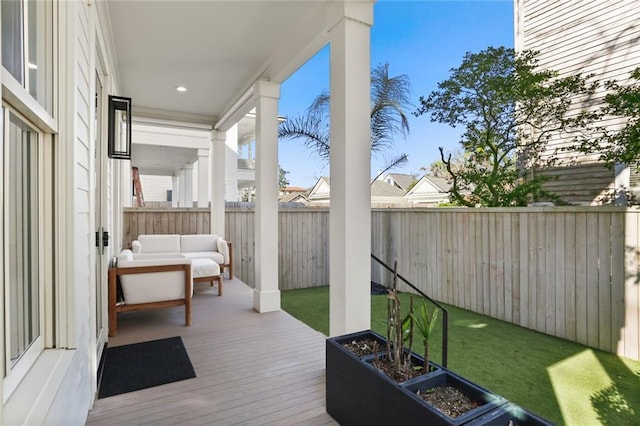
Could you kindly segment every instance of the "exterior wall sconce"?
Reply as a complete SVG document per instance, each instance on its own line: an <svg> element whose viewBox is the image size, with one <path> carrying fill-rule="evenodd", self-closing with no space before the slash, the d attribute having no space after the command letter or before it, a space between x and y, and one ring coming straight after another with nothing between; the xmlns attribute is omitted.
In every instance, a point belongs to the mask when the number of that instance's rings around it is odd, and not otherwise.
<svg viewBox="0 0 640 426"><path fill-rule="evenodd" d="M131 160L131 136L132 132L131 123L131 98L118 96L109 96L108 125L108 157L114 159L118 159Z"/></svg>

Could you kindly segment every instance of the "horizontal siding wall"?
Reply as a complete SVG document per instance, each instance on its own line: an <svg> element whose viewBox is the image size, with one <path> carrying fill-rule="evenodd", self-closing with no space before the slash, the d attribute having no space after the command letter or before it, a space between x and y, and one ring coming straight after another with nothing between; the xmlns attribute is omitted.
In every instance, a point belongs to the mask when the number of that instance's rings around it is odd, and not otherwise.
<svg viewBox="0 0 640 426"><path fill-rule="evenodd" d="M525 327L635 359L640 359L640 297L639 248L640 210L609 207L536 207L501 209L377 209L372 212L372 252L391 266L397 260L399 273L435 299ZM281 290L329 285L329 209L292 209L279 212L279 246L277 256L274 248L273 259L279 261L279 285ZM226 209L226 238L234 243L234 267L239 278L253 286L254 255L253 210ZM166 221L147 216L133 221L126 219L128 214L141 215L140 209L130 209L125 215L125 235L135 221L139 228L151 223L164 233L166 228L155 226ZM379 266L372 265L372 280L388 285L392 277ZM197 215L199 209L183 209L179 221L191 223L184 215Z"/></svg>
<svg viewBox="0 0 640 426"><path fill-rule="evenodd" d="M535 171L536 175L543 176L547 178L543 185L544 189L558 196L564 201L568 203L599 204L613 204L615 197L615 175L614 170L606 167L602 164L596 163L588 164L572 165L564 167L548 168Z"/></svg>
<svg viewBox="0 0 640 426"><path fill-rule="evenodd" d="M603 82L616 79L621 85L628 84L631 71L640 64L640 9L638 0L613 0L603 1L571 0L516 0L516 31L518 48L538 51L539 67L558 71L561 77L579 74L592 76L589 80ZM620 184L614 184L612 171L608 182L606 177L586 174L567 166L567 179L557 180L553 186L560 196L565 196L566 201L597 204L608 201L605 192ZM546 156L559 158L559 165L591 164L600 162L598 153L587 155L565 149L574 144L574 136L584 136L569 133L561 135L554 135L547 145ZM601 106L607 90L602 86L590 99L577 100L573 108L574 112ZM609 117L597 124L615 129L625 124L625 119L617 117Z"/></svg>

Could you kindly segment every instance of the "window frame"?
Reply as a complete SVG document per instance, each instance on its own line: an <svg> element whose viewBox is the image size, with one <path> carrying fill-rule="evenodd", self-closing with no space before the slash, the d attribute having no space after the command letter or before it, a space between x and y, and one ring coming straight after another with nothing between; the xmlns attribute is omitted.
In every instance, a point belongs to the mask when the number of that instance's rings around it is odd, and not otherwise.
<svg viewBox="0 0 640 426"><path fill-rule="evenodd" d="M53 231L47 230L44 225L45 198L44 147L45 141L44 132L4 101L2 105L3 121L3 138L2 161L3 166L2 187L2 194L3 212L5 212L4 205L8 204L9 191L5 190L10 183L6 163L8 155L10 131L9 118L11 114L28 126L37 134L37 193L38 211L37 215L38 255L38 309L39 335L20 356L12 367L11 364L11 347L7 336L11 326L7 305L11 300L9 286L4 286L4 300L3 304L4 318L4 363L2 367L3 373L3 404L7 401L31 368L45 347L46 325L45 284L45 256L51 256L44 251L45 241L44 235ZM9 272L5 265L11 253L8 246L9 242L5 232L11 225L7 214L3 214L2 227L0 233L2 237L2 274L5 284L9 279Z"/></svg>
<svg viewBox="0 0 640 426"><path fill-rule="evenodd" d="M18 0L23 8L22 21L19 29L22 33L23 83L19 82L0 62L0 78L2 97L0 115L0 133L4 144L0 152L0 206L3 212L8 198L7 188L6 149L4 142L9 134L9 124L5 119L11 113L30 127L38 136L37 160L38 176L37 190L38 202L37 220L38 234L38 297L39 335L11 368L10 349L9 325L5 320L5 314L0 315L0 330L3 334L0 346L3 360L0 364L0 393L3 404L13 401L29 401L27 387L33 389L30 377L40 364L50 362L52 358L43 356L48 349L67 346L59 342L62 329L67 329L73 325L61 319L60 312L65 312L64 292L57 294L55 284L61 268L54 268L54 262L60 255L55 250L58 246L55 230L59 215L64 213L65 203L56 202L54 190L60 182L56 172L56 161L60 147L57 135L61 126L66 124L56 119L62 108L59 104L61 84L59 67L65 63L59 58L60 48L60 37L64 35L65 29L60 23L60 13L65 12L65 5L53 0L45 13L46 25L36 27L45 34L37 34L49 44L44 53L47 93L42 95L48 100L37 99L30 93L28 81L29 35L28 0ZM4 262L10 255L5 246L9 244L5 239L8 214L0 216L0 275L6 283L7 269ZM3 286L0 295L0 304L3 309L10 300L7 296L8 286ZM30 84L37 84L40 91L40 78ZM65 358L63 351L54 356Z"/></svg>

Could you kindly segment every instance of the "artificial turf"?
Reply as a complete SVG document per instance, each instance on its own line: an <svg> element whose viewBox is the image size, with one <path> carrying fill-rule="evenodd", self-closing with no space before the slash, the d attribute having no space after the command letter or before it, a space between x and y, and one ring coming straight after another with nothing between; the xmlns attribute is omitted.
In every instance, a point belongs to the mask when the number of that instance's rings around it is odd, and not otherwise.
<svg viewBox="0 0 640 426"><path fill-rule="evenodd" d="M565 340L546 335L505 322L451 306L444 305L449 312L448 367L452 370L557 424L578 425L640 425L640 363ZM329 335L329 295L328 286L282 292L282 308L312 328ZM371 328L384 335L386 331L386 296L371 296ZM441 363L441 328L434 331L430 350L431 360ZM408 307L409 294L400 294L403 307Z"/></svg>

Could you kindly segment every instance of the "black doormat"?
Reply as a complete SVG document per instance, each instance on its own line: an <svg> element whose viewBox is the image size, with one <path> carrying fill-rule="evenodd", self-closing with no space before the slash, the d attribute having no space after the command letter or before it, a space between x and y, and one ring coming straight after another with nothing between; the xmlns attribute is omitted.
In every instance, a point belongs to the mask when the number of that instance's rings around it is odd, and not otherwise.
<svg viewBox="0 0 640 426"><path fill-rule="evenodd" d="M193 367L182 341L181 336L115 347L107 347L103 359L102 373L99 382L98 398L103 398L129 392L196 377Z"/></svg>

